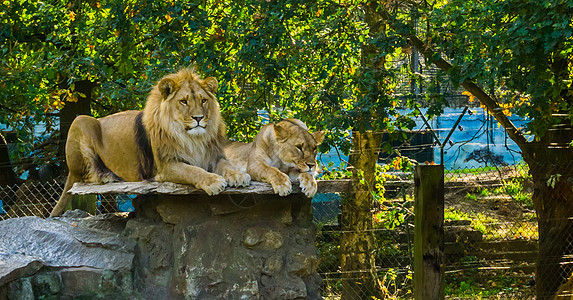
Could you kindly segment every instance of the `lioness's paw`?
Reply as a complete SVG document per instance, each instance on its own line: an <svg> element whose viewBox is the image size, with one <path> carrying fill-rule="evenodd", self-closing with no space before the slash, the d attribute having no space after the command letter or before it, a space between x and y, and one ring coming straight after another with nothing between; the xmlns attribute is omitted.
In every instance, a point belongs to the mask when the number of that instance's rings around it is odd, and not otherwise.
<svg viewBox="0 0 573 300"><path fill-rule="evenodd" d="M224 190L227 185L227 181L221 176L214 174L210 173L207 178L205 178L196 186L199 188L203 190L209 195L216 195L220 193Z"/></svg>
<svg viewBox="0 0 573 300"><path fill-rule="evenodd" d="M292 184L289 177L285 174L281 173L279 174L283 176L277 176L279 177L275 179L270 182L273 188L274 192L280 195L281 196L285 196L289 195L292 191Z"/></svg>
<svg viewBox="0 0 573 300"><path fill-rule="evenodd" d="M307 173L301 173L299 177L300 186L302 191L307 197L312 198L316 194L317 190L317 183L314 177L311 175Z"/></svg>
<svg viewBox="0 0 573 300"><path fill-rule="evenodd" d="M235 171L231 172L227 172L225 175L225 179L226 179L229 186L238 187L245 186L249 186L251 181L251 178L249 174L241 172Z"/></svg>
<svg viewBox="0 0 573 300"><path fill-rule="evenodd" d="M292 191L292 185L290 181L289 182L279 183L281 184L276 184L272 185L273 187L274 192L280 196L285 196L289 195Z"/></svg>

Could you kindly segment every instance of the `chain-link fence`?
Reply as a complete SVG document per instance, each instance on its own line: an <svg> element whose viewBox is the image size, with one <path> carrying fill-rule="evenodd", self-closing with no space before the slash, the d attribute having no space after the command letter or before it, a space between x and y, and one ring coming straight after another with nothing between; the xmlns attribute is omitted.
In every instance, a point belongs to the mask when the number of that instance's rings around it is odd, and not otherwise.
<svg viewBox="0 0 573 300"><path fill-rule="evenodd" d="M48 217L62 193L65 181L65 179L56 179L45 182L27 182L20 185L8 186L0 186L0 220L18 217L29 216ZM131 205L129 196L125 195L119 195L107 194L105 195L96 195L97 207L96 214L123 211L131 211L134 209Z"/></svg>
<svg viewBox="0 0 573 300"><path fill-rule="evenodd" d="M554 201L545 198L545 204L556 203L568 209L569 204L557 203L570 196L561 193L572 193L573 173L573 163L565 163L556 171L543 166L544 177L536 182L531 175L537 172L525 164L509 166L493 166L445 170L445 221L444 252L445 294L447 298L494 298L509 299L550 298L558 289L567 290L564 284L571 273L573 264L573 232L570 219L564 215L547 216L545 232L541 238L538 228L538 217L532 199L534 189L547 189L543 197L557 197ZM317 194L313 200L313 216L318 229L317 241L320 263L318 271L323 279L322 294L325 299L365 299L364 295L370 292L367 287L354 297L344 291L348 282L360 281L369 276L378 288L375 296L389 298L413 298L414 188L412 174L402 174L398 179L385 180L383 197L375 196L371 214L371 226L367 234L373 237L372 256L372 262L367 269L352 270L343 265L341 241L346 229L341 226L342 210L345 195L333 194ZM0 187L0 199L2 203L0 219L33 215L47 217L62 192L63 179L40 183L27 183L12 187ZM132 210L129 195L98 195L97 213ZM540 265L546 268L543 278L536 278L536 270ZM540 288L552 294L538 294ZM539 287L540 281L544 281L544 287ZM553 285L546 287L548 281Z"/></svg>
<svg viewBox="0 0 573 300"><path fill-rule="evenodd" d="M401 298L412 296L413 235L413 212L412 181L401 180L399 181L387 182L386 197L385 201L377 201L372 212L372 228L367 234L371 234L374 238L374 243L372 251L373 261L372 268L366 269L353 270L343 266L340 244L343 234L348 233L341 225L341 206L345 200L344 195L330 194L319 194L313 200L313 214L318 228L317 245L320 259L319 272L323 280L322 296L326 299L365 299L370 298L366 287L361 291L356 291L349 293L344 293L345 281L363 282L364 277L372 276L379 290L376 294L377 297L390 298L397 297Z"/></svg>
<svg viewBox="0 0 573 300"><path fill-rule="evenodd" d="M549 223L561 223L561 236L552 238L562 243L558 247L555 241L546 247L551 248L553 244L558 250L546 251L549 255L540 254L538 220L533 201L534 182L531 170L525 163L521 164L450 169L445 171L444 250L445 298L477 298L516 299L551 298L559 288L570 293L573 280L561 286L571 274L571 265L573 257L573 230L568 231L570 218L548 219ZM413 286L414 188L411 174L403 174L401 180L392 179L385 181L385 195L376 202L372 211L372 229L376 246L373 250L375 258L376 279L385 297L396 298L413 298ZM364 297L343 297L343 280L352 280L343 276L340 258L340 238L343 232L339 224L341 198L336 195L321 195L314 199L314 213L319 229L317 243L321 261L319 269L323 279L323 296L328 299L364 299ZM566 198L555 188L550 188L555 181L570 182L566 187L571 191L572 175L573 163L565 162L569 167L560 166L559 170L544 170L545 181L537 184L545 185L556 198ZM536 266L554 264L557 271L548 273L549 278L536 278ZM553 283L553 286L538 292L540 281Z"/></svg>
<svg viewBox="0 0 573 300"><path fill-rule="evenodd" d="M449 170L445 170L445 239L445 275L446 283L445 292L447 296L464 298L478 295L487 298L494 297L506 299L526 299L535 297L535 262L538 251L537 243L538 239L537 220L532 200L533 185L526 164L519 164L514 166L484 167Z"/></svg>

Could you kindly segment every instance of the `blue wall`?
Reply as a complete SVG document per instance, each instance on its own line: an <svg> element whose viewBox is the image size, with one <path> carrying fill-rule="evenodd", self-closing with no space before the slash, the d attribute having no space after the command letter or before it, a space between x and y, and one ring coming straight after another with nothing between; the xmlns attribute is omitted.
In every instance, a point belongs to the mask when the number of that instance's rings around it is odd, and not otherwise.
<svg viewBox="0 0 573 300"><path fill-rule="evenodd" d="M505 130L492 118L487 118L487 112L481 108L470 108L474 115L470 115L467 111L459 123L463 129L461 132L457 127L450 138L454 145L452 146L448 143L444 148L444 157L446 169L454 169L480 167L485 165L472 160L465 162L465 160L472 151L488 147L493 154L500 155L505 163L512 165L522 162L522 160L519 149L515 143L507 136ZM441 142L446 138L456 121L463 111L463 108L446 108L442 115L429 121L430 126L436 132ZM319 159L325 166L329 162L333 162L335 166L339 165L341 160L336 151L332 150L325 154L319 154ZM518 116L513 116L509 119L514 123L517 128L523 127L526 122ZM422 130L427 129L421 117L416 117L416 127L412 130ZM434 161L440 164L440 148L437 144L434 148ZM349 160L347 156L342 155L342 159L346 161Z"/></svg>
<svg viewBox="0 0 573 300"><path fill-rule="evenodd" d="M494 118L487 118L487 112L481 108L472 108L473 116L466 112L459 123L463 129L461 132L457 127L450 138L454 145L452 146L448 144L444 148L444 164L447 169L454 169L483 166L474 160L464 161L472 151L488 147L493 154L500 155L505 163L512 165L522 162L522 158L518 147L507 135L504 129L498 125ZM440 117L437 117L430 121L430 125L437 133L441 141L445 139L463 110L463 108L447 108ZM514 123L517 128L523 127L526 122L519 117L513 116L509 119ZM437 145L434 151L435 162L439 163L440 157L440 149ZM418 117L416 129L426 128L421 118Z"/></svg>

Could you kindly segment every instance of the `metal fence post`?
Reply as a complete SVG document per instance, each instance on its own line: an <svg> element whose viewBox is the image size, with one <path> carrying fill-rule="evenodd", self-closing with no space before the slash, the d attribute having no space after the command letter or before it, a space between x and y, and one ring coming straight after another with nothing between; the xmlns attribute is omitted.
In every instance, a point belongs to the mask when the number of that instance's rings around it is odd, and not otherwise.
<svg viewBox="0 0 573 300"><path fill-rule="evenodd" d="M443 264L444 244L444 169L443 165L420 165L416 167L414 175L415 189L415 223L414 246L414 293L415 299L444 299L444 268Z"/></svg>

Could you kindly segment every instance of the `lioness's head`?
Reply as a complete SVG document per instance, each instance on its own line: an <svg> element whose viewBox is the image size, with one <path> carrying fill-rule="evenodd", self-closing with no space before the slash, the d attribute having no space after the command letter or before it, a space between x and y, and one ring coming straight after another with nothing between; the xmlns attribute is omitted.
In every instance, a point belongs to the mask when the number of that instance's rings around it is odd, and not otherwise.
<svg viewBox="0 0 573 300"><path fill-rule="evenodd" d="M287 119L273 125L277 144L277 155L285 164L295 168L302 172L310 173L314 175L316 168L316 164L317 146L323 141L324 135L324 131L309 133L308 128L302 121L295 119Z"/></svg>
<svg viewBox="0 0 573 300"><path fill-rule="evenodd" d="M169 128L175 127L185 132L190 135L197 136L208 134L212 135L218 131L221 124L220 108L215 95L218 85L216 78L210 77L203 79L191 69L183 69L176 73L168 75L161 79L152 92L156 96L154 100L160 102L159 105L163 116L170 116L170 121Z"/></svg>

